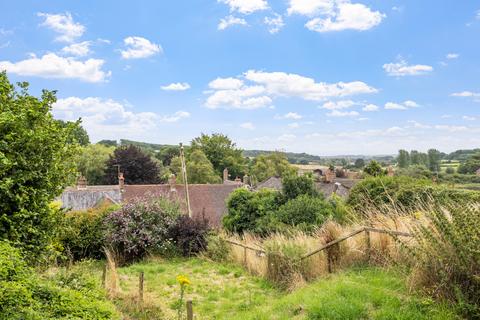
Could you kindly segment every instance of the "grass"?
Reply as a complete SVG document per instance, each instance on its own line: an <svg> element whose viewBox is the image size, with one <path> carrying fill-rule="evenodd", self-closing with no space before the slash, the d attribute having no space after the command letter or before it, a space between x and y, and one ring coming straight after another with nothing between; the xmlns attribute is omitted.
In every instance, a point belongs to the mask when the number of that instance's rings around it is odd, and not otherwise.
<svg viewBox="0 0 480 320"><path fill-rule="evenodd" d="M290 293L278 290L261 278L252 276L238 266L213 262L200 258L163 260L156 258L124 267L118 268L120 290L115 302L118 308L124 315L125 319L177 319L176 305L179 295L179 286L175 279L178 274L186 275L193 283L186 289L186 299L192 299L196 319L279 319L456 319L454 312L445 305L436 303L430 299L411 294L406 289L404 276L392 269L390 270L373 267L352 268L348 270L325 276ZM138 284L138 274L143 271L145 275L145 307L141 308L137 300ZM101 270L99 265L95 271L100 278Z"/></svg>

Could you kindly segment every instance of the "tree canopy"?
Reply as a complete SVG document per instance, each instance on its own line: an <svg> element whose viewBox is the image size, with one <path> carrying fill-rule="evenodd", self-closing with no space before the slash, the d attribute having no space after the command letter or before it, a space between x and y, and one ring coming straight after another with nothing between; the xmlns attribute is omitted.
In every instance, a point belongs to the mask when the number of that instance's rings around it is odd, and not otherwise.
<svg viewBox="0 0 480 320"><path fill-rule="evenodd" d="M193 184L206 184L221 183L221 179L215 172L211 163L202 151L198 149L190 151L187 157L186 162L188 183ZM180 157L176 157L172 159L170 170L177 175L177 181L183 183L183 177L181 173L181 161Z"/></svg>
<svg viewBox="0 0 480 320"><path fill-rule="evenodd" d="M276 152L265 155L260 155L255 158L252 165L250 169L250 174L255 180L260 182L274 176L282 177L295 174L297 169L289 163L285 155L279 152Z"/></svg>
<svg viewBox="0 0 480 320"><path fill-rule="evenodd" d="M89 185L98 185L103 183L107 162L113 153L115 149L114 147L108 147L102 144L97 143L81 148L81 151L77 158L77 166L78 172L86 178Z"/></svg>

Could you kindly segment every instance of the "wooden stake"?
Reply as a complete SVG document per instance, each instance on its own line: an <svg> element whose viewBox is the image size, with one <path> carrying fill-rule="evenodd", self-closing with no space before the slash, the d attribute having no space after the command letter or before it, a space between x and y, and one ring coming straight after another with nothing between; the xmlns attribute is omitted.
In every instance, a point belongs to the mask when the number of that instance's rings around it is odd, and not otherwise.
<svg viewBox="0 0 480 320"><path fill-rule="evenodd" d="M187 320L193 320L193 307L192 302L193 301L189 300L186 302L187 316Z"/></svg>
<svg viewBox="0 0 480 320"><path fill-rule="evenodd" d="M371 257L371 246L370 231L367 230L365 231L366 239L367 262L369 262Z"/></svg>
<svg viewBox="0 0 480 320"><path fill-rule="evenodd" d="M140 272L139 279L139 299L140 303L143 303L144 293L144 272Z"/></svg>

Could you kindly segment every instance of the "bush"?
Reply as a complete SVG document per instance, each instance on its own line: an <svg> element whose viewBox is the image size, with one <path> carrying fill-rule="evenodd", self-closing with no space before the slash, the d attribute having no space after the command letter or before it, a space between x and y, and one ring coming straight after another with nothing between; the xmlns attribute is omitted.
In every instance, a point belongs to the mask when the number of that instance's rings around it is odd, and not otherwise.
<svg viewBox="0 0 480 320"><path fill-rule="evenodd" d="M286 201L296 198L301 195L318 196L319 194L318 190L316 189L313 177L310 175L303 175L301 176L291 175L283 178L282 181L283 188L282 191Z"/></svg>
<svg viewBox="0 0 480 320"><path fill-rule="evenodd" d="M446 205L442 207L437 206L428 208L423 215L425 222L414 226L412 232L416 239L415 244L409 250L415 263L414 273L411 280L413 284L427 288L429 292L441 298L445 298L455 301L463 310L465 317L469 319L480 319L480 258L479 254L480 242L478 226L480 225L480 208L479 203L470 203L465 202Z"/></svg>
<svg viewBox="0 0 480 320"><path fill-rule="evenodd" d="M141 259L148 253L161 252L163 250L168 238L168 231L175 223L177 218L181 213L179 204L168 199L157 197L159 198L138 199L130 203L126 204L120 209L109 214L104 220L106 244L112 247L122 261L120 262L129 262Z"/></svg>
<svg viewBox="0 0 480 320"><path fill-rule="evenodd" d="M208 222L207 220L193 219L186 215L183 215L178 217L175 223L168 229L168 238L172 240L174 244L181 254L186 257L191 256L205 250L207 247L207 237L209 229Z"/></svg>
<svg viewBox="0 0 480 320"><path fill-rule="evenodd" d="M93 280L73 274L46 279L35 274L34 270L27 266L19 250L12 247L6 242L0 242L0 319L30 319L34 320L53 319L120 319L112 304L107 301L105 294L101 291Z"/></svg>
<svg viewBox="0 0 480 320"><path fill-rule="evenodd" d="M215 233L208 234L207 243L207 249L204 254L209 258L215 261L224 262L228 260L230 253L230 246L225 240L222 236Z"/></svg>
<svg viewBox="0 0 480 320"><path fill-rule="evenodd" d="M104 256L103 249L105 242L103 219L114 210L118 209L117 205L102 204L101 206L84 211L74 211L66 213L64 224L63 232L60 240L64 248L64 252L69 259L76 261L87 258L99 259Z"/></svg>

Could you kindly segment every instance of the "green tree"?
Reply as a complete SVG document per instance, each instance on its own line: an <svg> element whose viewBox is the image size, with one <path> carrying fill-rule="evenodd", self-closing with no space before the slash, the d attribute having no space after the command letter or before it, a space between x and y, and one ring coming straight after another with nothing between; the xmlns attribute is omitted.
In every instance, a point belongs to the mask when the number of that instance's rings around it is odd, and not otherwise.
<svg viewBox="0 0 480 320"><path fill-rule="evenodd" d="M79 173L86 177L88 184L93 185L98 185L103 183L107 162L113 153L115 149L114 147L108 147L104 145L96 143L82 148L80 153L77 158L77 169Z"/></svg>
<svg viewBox="0 0 480 320"><path fill-rule="evenodd" d="M193 184L208 184L221 183L221 179L215 172L211 163L205 155L200 149L195 149L197 150L193 150L188 154L186 162L187 174L188 183ZM175 173L179 182L183 183L183 176L181 172L181 160L178 156L172 159L170 168L173 173Z"/></svg>
<svg viewBox="0 0 480 320"><path fill-rule="evenodd" d="M260 182L274 176L283 177L296 174L297 169L289 163L286 157L283 153L279 152L275 152L267 155L263 154L256 157L250 170L250 175Z"/></svg>
<svg viewBox="0 0 480 320"><path fill-rule="evenodd" d="M162 147L156 155L156 158L162 161L163 165L166 166L170 166L171 162L174 157L178 157L180 154L180 147L178 146L164 146L166 147ZM187 152L188 148L185 148L186 153Z"/></svg>
<svg viewBox="0 0 480 320"><path fill-rule="evenodd" d="M221 177L225 168L227 168L232 177L243 177L246 170L246 161L242 154L242 150L236 147L236 145L228 136L218 133L214 133L211 135L203 134L202 132L201 136L192 140L191 147L194 149L201 149L212 164L215 171L219 177Z"/></svg>
<svg viewBox="0 0 480 320"><path fill-rule="evenodd" d="M312 176L308 175L296 176L298 175L291 175L285 176L282 180L282 192L286 200L294 199L301 195L306 195L310 196L315 197L320 195L317 189L316 189L314 180Z"/></svg>
<svg viewBox="0 0 480 320"><path fill-rule="evenodd" d="M127 184L155 184L161 182L161 169L158 161L155 161L139 147L131 145L127 146L122 146L115 149L107 162L105 171L104 182L106 184L118 184L118 165L120 166L120 170L124 175L126 185Z"/></svg>
<svg viewBox="0 0 480 320"><path fill-rule="evenodd" d="M74 123L78 124L77 125L73 127L71 137L69 138L69 142L72 143L77 143L82 146L86 146L90 144L90 140L87 132L81 125L81 121L80 119ZM61 127L65 128L69 126L72 122L70 121L57 120Z"/></svg>
<svg viewBox="0 0 480 320"><path fill-rule="evenodd" d="M410 161L412 165L422 165L427 167L428 165L428 155L425 153L419 152L416 150L412 150L410 153Z"/></svg>
<svg viewBox="0 0 480 320"><path fill-rule="evenodd" d="M33 254L29 255L36 258L51 242L57 226L57 211L49 205L63 190L73 178L76 172L74 159L77 149L74 134L80 125L76 122L70 122L65 125L54 119L51 113L52 105L56 100L55 91L42 90L41 99L28 94L28 82L19 83L19 91L10 83L4 71L0 75L0 238L9 240L15 245L23 248Z"/></svg>
<svg viewBox="0 0 480 320"><path fill-rule="evenodd" d="M385 174L385 173L381 166L376 160L373 160L368 163L368 165L364 168L364 172L369 175L374 176L380 176Z"/></svg>
<svg viewBox="0 0 480 320"><path fill-rule="evenodd" d="M365 166L365 163L364 159L360 158L356 159L354 164L355 168L361 169L362 168Z"/></svg>
<svg viewBox="0 0 480 320"><path fill-rule="evenodd" d="M439 172L440 170L440 165L441 155L439 151L435 149L429 149L427 155L428 153L428 167L430 171L435 172Z"/></svg>
<svg viewBox="0 0 480 320"><path fill-rule="evenodd" d="M480 169L480 152L477 152L477 153L470 156L465 162L460 165L458 169L458 173L467 174L475 174L478 169Z"/></svg>
<svg viewBox="0 0 480 320"><path fill-rule="evenodd" d="M117 147L117 145L118 145L116 140L100 140L100 141L96 143L99 144L109 147Z"/></svg>
<svg viewBox="0 0 480 320"><path fill-rule="evenodd" d="M399 150L399 153L397 159L398 166L401 168L407 168L410 164L410 156L408 151L401 149L403 150Z"/></svg>

